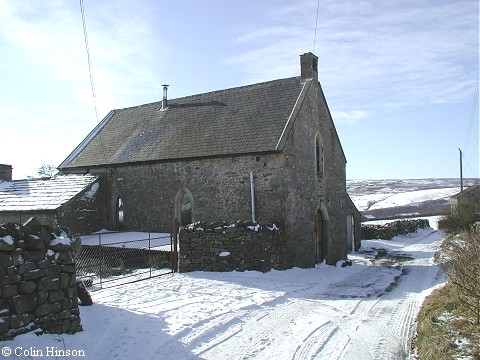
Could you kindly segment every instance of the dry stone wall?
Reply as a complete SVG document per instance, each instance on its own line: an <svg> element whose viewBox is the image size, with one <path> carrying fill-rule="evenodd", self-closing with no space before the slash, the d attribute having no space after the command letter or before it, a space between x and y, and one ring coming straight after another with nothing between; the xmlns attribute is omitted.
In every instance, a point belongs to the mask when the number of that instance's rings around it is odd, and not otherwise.
<svg viewBox="0 0 480 360"><path fill-rule="evenodd" d="M32 217L23 225L8 223L0 226L0 339L7 339L29 331L36 330L40 333L74 333L82 330L79 312L76 285L75 265L73 259L73 253L80 245L80 241L73 241L69 238L67 229L44 227Z"/></svg>
<svg viewBox="0 0 480 360"><path fill-rule="evenodd" d="M362 224L361 229L361 238L366 240L371 239L378 239L389 240L396 236L400 236L405 235L411 233L415 233L419 229L429 227L429 221L426 219L411 219L409 220L399 220L388 223L384 225L376 225Z"/></svg>
<svg viewBox="0 0 480 360"><path fill-rule="evenodd" d="M197 271L236 271L255 270L264 272L274 269L285 269L285 239L283 231L276 225L270 225L239 221L235 223L204 223L200 222L181 228L179 233L180 253L180 272Z"/></svg>

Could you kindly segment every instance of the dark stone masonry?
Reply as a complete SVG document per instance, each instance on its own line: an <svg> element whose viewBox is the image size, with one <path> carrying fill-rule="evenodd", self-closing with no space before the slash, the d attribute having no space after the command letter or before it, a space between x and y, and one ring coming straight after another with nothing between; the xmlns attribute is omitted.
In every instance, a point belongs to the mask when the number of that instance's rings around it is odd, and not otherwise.
<svg viewBox="0 0 480 360"><path fill-rule="evenodd" d="M378 239L389 240L396 236L400 236L405 235L411 233L415 233L419 229L429 227L429 221L426 219L411 219L409 220L400 220L391 222L384 225L376 225L362 224L361 229L361 238L366 240L371 239Z"/></svg>
<svg viewBox="0 0 480 360"><path fill-rule="evenodd" d="M23 225L12 223L7 223L0 226L0 340L12 338L19 334L35 330L39 333L51 333L56 334L65 333L72 334L82 330L78 306L76 283L75 265L73 259L73 254L80 245L80 241L72 241L68 236L68 230L64 228L54 228L42 225L33 218L29 218Z"/></svg>
<svg viewBox="0 0 480 360"><path fill-rule="evenodd" d="M200 222L181 228L179 233L180 251L180 272L197 271L238 271L253 270L265 272L274 269L286 269L285 238L283 231L275 224L261 224L249 222L238 221L234 223L210 223Z"/></svg>
<svg viewBox="0 0 480 360"><path fill-rule="evenodd" d="M346 258L348 252L358 248L361 216L346 192L346 158L318 78L318 58L312 53L300 54L300 76L275 80L168 100L168 106L157 102L111 111L104 119L58 167L65 174L92 174L99 177L104 201L98 201L99 214L105 214L105 228L117 230L152 231L169 231L174 217L183 226L199 221L206 222L237 219L254 219L260 222L281 224L282 241L277 241L283 248L276 251L283 256L280 266L310 268L324 261L331 266ZM220 259L218 268L258 268L262 264L241 259L236 250ZM198 260L210 269L209 261L217 255L200 251L197 245L189 244L195 251L187 268L197 268ZM197 242L208 242L199 235ZM244 234L235 234L234 238L241 238ZM247 235L244 245L251 241ZM257 260L269 261L264 257Z"/></svg>

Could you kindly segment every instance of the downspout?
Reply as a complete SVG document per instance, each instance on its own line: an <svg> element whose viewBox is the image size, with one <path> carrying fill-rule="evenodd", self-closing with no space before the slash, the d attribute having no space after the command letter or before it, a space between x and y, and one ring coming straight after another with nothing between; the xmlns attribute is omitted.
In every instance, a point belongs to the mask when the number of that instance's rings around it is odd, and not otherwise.
<svg viewBox="0 0 480 360"><path fill-rule="evenodd" d="M256 220L255 207L254 192L254 188L253 173L254 172L250 171L250 186L251 202L252 220L254 223Z"/></svg>

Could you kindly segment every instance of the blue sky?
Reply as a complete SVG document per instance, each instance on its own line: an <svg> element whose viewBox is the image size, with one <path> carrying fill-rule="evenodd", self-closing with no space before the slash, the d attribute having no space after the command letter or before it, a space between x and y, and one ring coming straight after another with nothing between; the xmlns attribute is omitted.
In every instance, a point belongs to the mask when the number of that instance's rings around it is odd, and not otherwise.
<svg viewBox="0 0 480 360"><path fill-rule="evenodd" d="M178 97L299 75L299 55L312 50L319 58L319 78L347 158L347 179L459 177L458 148L464 150L464 177L479 177L479 123L478 100L479 26L479 0L321 0L317 19L317 0L252 0L104 1L83 0L98 112L98 120L92 98L79 1L0 0L0 131L1 143L0 162L13 165L15 179L33 175L42 163L59 164L111 109L122 108L161 100L163 83L169 84L169 98Z"/></svg>

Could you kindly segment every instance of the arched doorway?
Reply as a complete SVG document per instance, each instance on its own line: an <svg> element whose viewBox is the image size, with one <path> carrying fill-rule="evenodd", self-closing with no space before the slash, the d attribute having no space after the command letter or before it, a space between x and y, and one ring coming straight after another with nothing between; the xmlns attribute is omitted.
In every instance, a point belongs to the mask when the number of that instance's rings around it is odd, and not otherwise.
<svg viewBox="0 0 480 360"><path fill-rule="evenodd" d="M180 226L185 226L192 223L194 220L193 212L194 206L193 198L189 190L185 188L179 190L176 197L175 206L175 215Z"/></svg>
<svg viewBox="0 0 480 360"><path fill-rule="evenodd" d="M317 264L327 259L328 255L328 243L329 245L328 236L328 214L326 206L322 203L315 213L314 231L315 247L315 260Z"/></svg>
<svg viewBox="0 0 480 360"><path fill-rule="evenodd" d="M317 210L316 214L315 215L315 239L316 259L316 263L319 263L323 261L325 257L324 250L324 222L322 214L320 210Z"/></svg>

